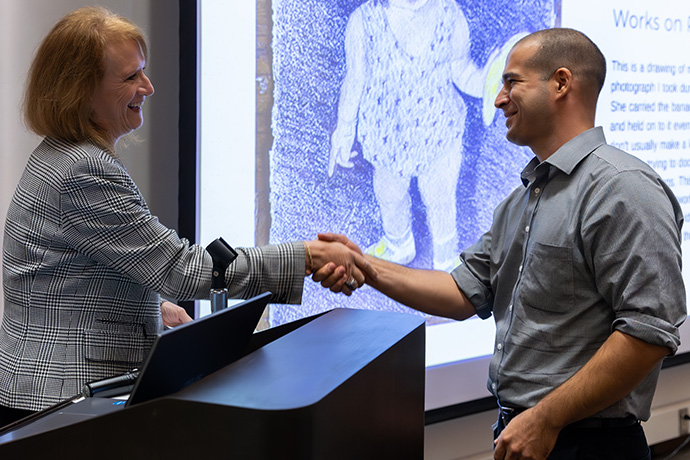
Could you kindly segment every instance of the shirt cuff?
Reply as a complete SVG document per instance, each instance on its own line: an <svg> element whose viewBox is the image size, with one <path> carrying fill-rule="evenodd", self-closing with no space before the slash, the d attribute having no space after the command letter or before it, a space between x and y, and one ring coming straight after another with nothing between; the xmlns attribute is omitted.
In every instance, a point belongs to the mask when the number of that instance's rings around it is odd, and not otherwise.
<svg viewBox="0 0 690 460"><path fill-rule="evenodd" d="M464 263L463 263L450 272L458 287L472 303L478 316L482 319L486 319L491 316L493 309L493 295L491 291L474 276Z"/></svg>
<svg viewBox="0 0 690 460"><path fill-rule="evenodd" d="M642 315L638 317L627 316L615 318L611 328L653 345L664 346L670 349L670 356L674 355L677 351L680 344L679 328L657 317Z"/></svg>

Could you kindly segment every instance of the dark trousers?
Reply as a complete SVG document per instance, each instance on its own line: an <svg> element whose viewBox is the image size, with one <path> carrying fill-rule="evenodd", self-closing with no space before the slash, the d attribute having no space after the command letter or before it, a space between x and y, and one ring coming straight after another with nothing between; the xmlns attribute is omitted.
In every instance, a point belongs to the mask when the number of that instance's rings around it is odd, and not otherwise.
<svg viewBox="0 0 690 460"><path fill-rule="evenodd" d="M11 408L0 405L0 429L5 426L18 420L30 415L34 413L34 411L26 410Z"/></svg>
<svg viewBox="0 0 690 460"><path fill-rule="evenodd" d="M638 421L620 425L616 424L597 426L589 419L580 424L576 423L563 429L559 435L553 450L547 460L651 460L651 453L643 429ZM505 426L501 416L494 426L494 440L498 437Z"/></svg>

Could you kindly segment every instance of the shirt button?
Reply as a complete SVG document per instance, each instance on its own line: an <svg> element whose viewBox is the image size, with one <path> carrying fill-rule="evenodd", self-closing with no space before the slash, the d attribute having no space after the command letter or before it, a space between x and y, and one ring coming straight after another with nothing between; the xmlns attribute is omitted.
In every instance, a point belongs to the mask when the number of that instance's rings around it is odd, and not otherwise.
<svg viewBox="0 0 690 460"><path fill-rule="evenodd" d="M535 194L539 194L541 190L538 186L537 188L534 189L534 192Z"/></svg>
<svg viewBox="0 0 690 460"><path fill-rule="evenodd" d="M492 383L491 386L492 389L495 390L496 390L496 383Z"/></svg>
<svg viewBox="0 0 690 460"><path fill-rule="evenodd" d="M512 312L513 306L511 303L508 308L509 311Z"/></svg>
<svg viewBox="0 0 690 460"><path fill-rule="evenodd" d="M529 233L530 230L530 226L526 226L525 228L525 232L528 233Z"/></svg>
<svg viewBox="0 0 690 460"><path fill-rule="evenodd" d="M521 272L523 268L523 267L521 264L518 269L518 272L521 273Z"/></svg>
<svg viewBox="0 0 690 460"><path fill-rule="evenodd" d="M497 346L497 350L500 351L501 351L503 347L501 343L498 343Z"/></svg>

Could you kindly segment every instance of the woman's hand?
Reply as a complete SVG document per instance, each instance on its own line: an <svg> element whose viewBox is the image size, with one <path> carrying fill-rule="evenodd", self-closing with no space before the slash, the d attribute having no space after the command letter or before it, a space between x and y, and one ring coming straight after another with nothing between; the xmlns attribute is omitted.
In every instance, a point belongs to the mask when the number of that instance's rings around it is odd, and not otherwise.
<svg viewBox="0 0 690 460"><path fill-rule="evenodd" d="M168 301L163 301L160 306L163 323L165 327L174 327L184 323L191 322L193 320L182 307Z"/></svg>

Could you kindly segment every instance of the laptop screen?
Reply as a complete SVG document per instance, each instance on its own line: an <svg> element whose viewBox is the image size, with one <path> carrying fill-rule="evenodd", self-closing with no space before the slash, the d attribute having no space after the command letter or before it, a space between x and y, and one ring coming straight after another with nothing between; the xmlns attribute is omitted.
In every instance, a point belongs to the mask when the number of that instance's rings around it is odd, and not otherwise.
<svg viewBox="0 0 690 460"><path fill-rule="evenodd" d="M271 293L267 292L236 305L196 320L165 331L158 335L140 372L126 405L130 406L173 393L230 364L243 356L264 310L270 299Z"/></svg>

